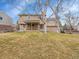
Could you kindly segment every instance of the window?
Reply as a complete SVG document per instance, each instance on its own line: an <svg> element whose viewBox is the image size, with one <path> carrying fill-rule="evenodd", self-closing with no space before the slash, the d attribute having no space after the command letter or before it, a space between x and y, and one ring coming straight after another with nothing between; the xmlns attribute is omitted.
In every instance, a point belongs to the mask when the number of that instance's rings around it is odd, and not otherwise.
<svg viewBox="0 0 79 59"><path fill-rule="evenodd" d="M30 16L26 16L26 22L28 22L30 18Z"/></svg>
<svg viewBox="0 0 79 59"><path fill-rule="evenodd" d="M3 19L0 15L0 20L2 20Z"/></svg>
<svg viewBox="0 0 79 59"><path fill-rule="evenodd" d="M27 16L27 20L31 19L30 18L30 16Z"/></svg>

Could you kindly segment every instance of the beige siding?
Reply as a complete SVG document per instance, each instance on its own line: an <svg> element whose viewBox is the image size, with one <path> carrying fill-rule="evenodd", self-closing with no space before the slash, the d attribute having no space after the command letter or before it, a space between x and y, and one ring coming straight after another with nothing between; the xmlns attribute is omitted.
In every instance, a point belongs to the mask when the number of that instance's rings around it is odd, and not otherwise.
<svg viewBox="0 0 79 59"><path fill-rule="evenodd" d="M35 30L44 31L44 26L45 24L42 18L41 20L39 17L39 15L20 15L19 23L20 27L21 32L22 31L24 31L27 30L25 31L30 30ZM57 32L58 28L57 29L57 24L55 19L51 19L53 20L49 20L45 21L47 22L47 31L51 31L49 32L53 31L51 32ZM26 25L26 27L25 27L21 25ZM39 27L38 25L39 23ZM28 26L28 24L29 24L29 25ZM41 25L42 25L42 26L41 27ZM43 28L42 29L42 27L43 27ZM25 29L26 30L24 30L24 29Z"/></svg>
<svg viewBox="0 0 79 59"><path fill-rule="evenodd" d="M5 13L0 11L0 17L2 17L2 20L0 20L0 24L7 25L13 25L11 17L10 17L6 14Z"/></svg>
<svg viewBox="0 0 79 59"><path fill-rule="evenodd" d="M48 32L57 32L58 28L53 26L48 26L47 29Z"/></svg>

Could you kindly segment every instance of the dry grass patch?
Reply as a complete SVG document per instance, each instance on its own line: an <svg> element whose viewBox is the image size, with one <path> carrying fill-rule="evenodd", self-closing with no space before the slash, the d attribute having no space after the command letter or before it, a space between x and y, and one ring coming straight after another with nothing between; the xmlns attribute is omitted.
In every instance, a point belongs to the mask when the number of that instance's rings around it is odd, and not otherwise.
<svg viewBox="0 0 79 59"><path fill-rule="evenodd" d="M70 34L72 35L68 34L64 34L52 33L45 34L41 32L17 32L19 33L15 32L13 33L8 33L0 34L0 59L79 59L79 35L77 34Z"/></svg>

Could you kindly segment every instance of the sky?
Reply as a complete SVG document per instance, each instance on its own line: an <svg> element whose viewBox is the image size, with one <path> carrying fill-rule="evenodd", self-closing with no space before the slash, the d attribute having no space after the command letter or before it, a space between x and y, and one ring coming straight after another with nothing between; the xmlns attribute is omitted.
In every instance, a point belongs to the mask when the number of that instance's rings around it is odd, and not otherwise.
<svg viewBox="0 0 79 59"><path fill-rule="evenodd" d="M22 13L33 14L35 9L34 9L36 5L36 0L0 0L0 11L2 11L9 15L13 20L13 22L15 25L18 19L19 19L18 15ZM73 5L72 2L74 0L65 0L64 4L63 2L63 7L65 7L65 9L64 13L67 13L69 9L73 14L78 15L79 13L79 0L75 0ZM48 7L47 8L47 14L46 12L47 16L47 17L51 15L53 13L51 9ZM51 3L49 3L53 6L55 3L56 5L56 0L51 0ZM47 0L42 0L43 5L44 3L44 2ZM61 16L63 15L62 13ZM70 4L70 2L71 2L71 3ZM63 23L63 20L62 21Z"/></svg>

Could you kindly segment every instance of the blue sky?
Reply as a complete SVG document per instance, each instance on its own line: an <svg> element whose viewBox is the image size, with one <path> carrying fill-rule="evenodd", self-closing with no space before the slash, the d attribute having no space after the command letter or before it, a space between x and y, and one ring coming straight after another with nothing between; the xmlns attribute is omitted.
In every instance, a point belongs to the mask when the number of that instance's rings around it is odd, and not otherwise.
<svg viewBox="0 0 79 59"><path fill-rule="evenodd" d="M18 19L18 14L23 13L32 13L30 14L34 13L34 8L36 5L36 0L0 0L0 11L4 11L6 13L11 17L12 17L13 20L13 24L14 22L15 24ZM67 13L67 11L70 10L73 14L78 15L79 13L79 0L75 0L74 4L72 6L72 3L69 3L73 1L71 0L65 0L64 4L63 2L63 7L65 7L67 9L67 8L69 9L65 11L64 13ZM52 11L48 6L47 11L47 16L51 15L52 13ZM51 5L54 6L52 5L56 4L56 2L55 4L56 0L51 0ZM44 2L47 0L42 0L43 5L44 3ZM25 4L25 2L26 2L26 3ZM67 4L68 3L70 4ZM62 20L62 22L63 22L63 21Z"/></svg>

